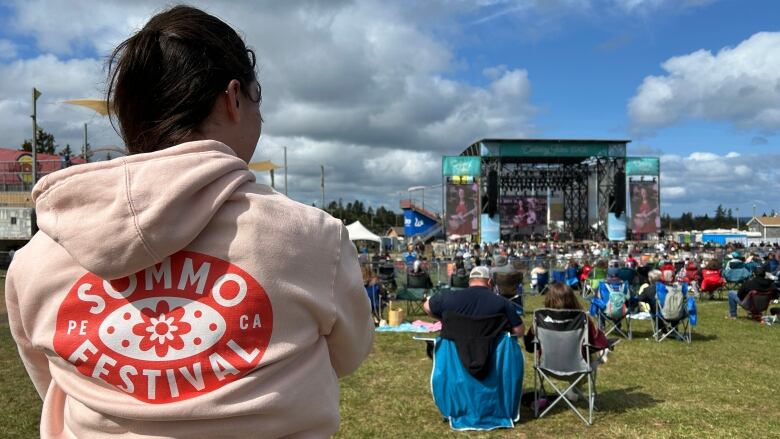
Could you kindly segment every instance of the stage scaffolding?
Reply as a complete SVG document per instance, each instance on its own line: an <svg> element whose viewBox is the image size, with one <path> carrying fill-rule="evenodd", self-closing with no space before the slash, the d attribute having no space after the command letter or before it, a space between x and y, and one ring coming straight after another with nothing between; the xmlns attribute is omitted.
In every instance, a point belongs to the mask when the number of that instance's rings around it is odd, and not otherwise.
<svg viewBox="0 0 780 439"><path fill-rule="evenodd" d="M443 184L450 184L459 181L465 181L462 176L469 175L479 186L480 234L486 234L486 226L492 222L492 234L500 221L499 214L496 210L497 200L514 197L547 197L548 216L550 216L550 201L554 195L557 207L563 204L562 213L563 230L574 240L592 239L597 240L607 239L610 234L610 217L619 217L624 229L628 207L626 201L627 164L626 147L629 140L569 140L547 139L484 139L471 144L458 156L444 157L443 168ZM506 239L503 225L500 229L501 239Z"/></svg>

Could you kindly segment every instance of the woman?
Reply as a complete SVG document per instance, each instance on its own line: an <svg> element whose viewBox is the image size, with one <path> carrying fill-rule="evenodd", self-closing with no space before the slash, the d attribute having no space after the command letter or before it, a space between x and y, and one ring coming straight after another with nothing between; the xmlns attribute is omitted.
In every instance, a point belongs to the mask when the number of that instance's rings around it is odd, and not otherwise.
<svg viewBox="0 0 780 439"><path fill-rule="evenodd" d="M549 285L547 293L544 299L544 307L552 309L573 310L585 310L570 286L560 282L556 282ZM588 317L588 340L591 347L587 349L583 346L583 356L587 355L590 360L590 364L594 371L594 382L596 375L596 371L599 364L606 361L607 350L610 346L605 334L600 330L590 317ZM524 343L527 351L532 353L534 336L532 326L524 336ZM567 398L574 400L578 397L572 394L566 394Z"/></svg>
<svg viewBox="0 0 780 439"><path fill-rule="evenodd" d="M355 249L342 223L321 211L295 202L256 182L246 165L253 155L261 131L260 87L255 74L255 56L233 29L219 19L194 8L178 6L155 15L139 32L120 44L109 59L108 99L130 157L71 167L43 178L33 190L40 231L17 255L8 273L6 290L10 327L24 364L43 401L40 437L176 437L197 438L309 436L325 437L338 431L339 384L337 378L353 372L371 350L373 326Z"/></svg>

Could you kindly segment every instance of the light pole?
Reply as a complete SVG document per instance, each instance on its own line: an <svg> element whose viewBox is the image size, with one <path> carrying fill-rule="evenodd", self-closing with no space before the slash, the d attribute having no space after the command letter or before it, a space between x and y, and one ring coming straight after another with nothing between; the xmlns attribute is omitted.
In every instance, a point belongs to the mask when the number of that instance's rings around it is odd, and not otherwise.
<svg viewBox="0 0 780 439"><path fill-rule="evenodd" d="M33 103L33 114L31 115L32 121L32 127L33 131L32 136L32 185L34 187L37 182L37 100L42 93L35 88L34 87L32 91Z"/></svg>
<svg viewBox="0 0 780 439"><path fill-rule="evenodd" d="M737 229L738 231L740 227L739 222L740 219L739 214L739 207L736 207L736 214L737 212L736 219L737 225Z"/></svg>
<svg viewBox="0 0 780 439"><path fill-rule="evenodd" d="M321 206L322 210L325 210L325 176L324 165L320 165L321 169L321 194L322 204Z"/></svg>

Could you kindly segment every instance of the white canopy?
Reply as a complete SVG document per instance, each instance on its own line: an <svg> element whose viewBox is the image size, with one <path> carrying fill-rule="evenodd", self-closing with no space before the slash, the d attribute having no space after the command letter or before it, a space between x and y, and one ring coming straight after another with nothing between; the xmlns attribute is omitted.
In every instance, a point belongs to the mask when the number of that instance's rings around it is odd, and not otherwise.
<svg viewBox="0 0 780 439"><path fill-rule="evenodd" d="M377 235L374 234L367 229L358 221L346 226L351 241L364 240L373 241L377 242L381 244L381 238Z"/></svg>

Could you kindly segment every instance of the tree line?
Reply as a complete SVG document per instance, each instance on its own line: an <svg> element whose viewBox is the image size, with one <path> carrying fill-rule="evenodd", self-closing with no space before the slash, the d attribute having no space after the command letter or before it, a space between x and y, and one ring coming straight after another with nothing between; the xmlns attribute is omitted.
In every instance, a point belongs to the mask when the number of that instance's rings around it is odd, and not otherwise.
<svg viewBox="0 0 780 439"><path fill-rule="evenodd" d="M36 152L45 154L58 155L68 158L74 156L73 151L68 143L64 148L60 148L55 139L54 135L39 127L36 133ZM32 151L32 139L25 139L21 146L21 149L28 152ZM90 155L90 146L87 142L87 155ZM80 156L82 154L74 154Z"/></svg>
<svg viewBox="0 0 780 439"><path fill-rule="evenodd" d="M731 229L737 227L737 217L735 217L731 208L726 209L722 205L718 205L712 217L706 213L702 215L695 215L691 212L684 212L678 218L672 218L668 213L662 217L662 229L667 232L670 228L675 231L718 229ZM749 218L739 217L739 229L746 229L746 223ZM774 216L775 213L773 209L768 215ZM766 211L763 215L767 215Z"/></svg>
<svg viewBox="0 0 780 439"><path fill-rule="evenodd" d="M335 218L342 220L346 224L350 224L356 221L360 221L364 226L374 233L380 235L384 235L390 227L397 226L403 226L403 215L381 206L375 209L371 206L367 206L361 201L357 200L344 204L342 199L330 202L326 207L325 211Z"/></svg>

